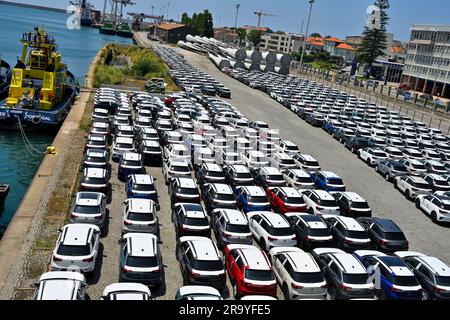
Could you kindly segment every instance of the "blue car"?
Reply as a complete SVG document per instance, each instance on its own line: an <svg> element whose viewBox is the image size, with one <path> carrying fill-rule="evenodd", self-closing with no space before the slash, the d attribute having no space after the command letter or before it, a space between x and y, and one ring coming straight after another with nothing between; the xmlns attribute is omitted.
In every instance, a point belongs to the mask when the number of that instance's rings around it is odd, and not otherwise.
<svg viewBox="0 0 450 320"><path fill-rule="evenodd" d="M367 269L371 266L378 266L376 269L368 270L370 275L374 276L374 283L376 286L376 293L381 300L422 300L422 288L414 274L404 262L401 258L394 256L389 256L378 251L366 250L359 250L354 252L355 257L359 259Z"/></svg>
<svg viewBox="0 0 450 320"><path fill-rule="evenodd" d="M270 203L265 192L263 188L255 186L240 186L242 187L237 187L235 191L237 204L240 210L246 213L253 211L271 211L270 207Z"/></svg>
<svg viewBox="0 0 450 320"><path fill-rule="evenodd" d="M128 198L137 198L153 200L156 203L158 203L158 196L157 191L154 184L154 180L151 175L139 174L130 175L126 178L125 189Z"/></svg>
<svg viewBox="0 0 450 320"><path fill-rule="evenodd" d="M311 174L311 177L317 189L321 189L328 192L337 191L345 192L346 190L345 184L339 176L332 172L326 171L319 171Z"/></svg>
<svg viewBox="0 0 450 320"><path fill-rule="evenodd" d="M331 121L326 121L322 127L323 129L324 130L330 134L333 134L337 129L342 128L342 126L341 122L334 120L329 120Z"/></svg>
<svg viewBox="0 0 450 320"><path fill-rule="evenodd" d="M121 155L119 162L118 171L118 178L123 181L128 175L137 174L145 174L145 169L143 161L141 154L129 152L126 152Z"/></svg>

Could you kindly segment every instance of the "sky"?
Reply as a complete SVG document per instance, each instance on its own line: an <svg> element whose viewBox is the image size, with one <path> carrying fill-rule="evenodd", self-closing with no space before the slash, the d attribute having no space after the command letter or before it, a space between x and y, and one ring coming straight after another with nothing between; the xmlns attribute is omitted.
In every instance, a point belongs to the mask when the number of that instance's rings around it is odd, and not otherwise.
<svg viewBox="0 0 450 320"><path fill-rule="evenodd" d="M235 7L238 2L241 6L239 12L238 25L257 25L257 16L252 13L260 10L280 17L263 17L261 25L270 28L275 31L281 30L289 32L300 33L303 20L304 26L303 32L305 32L309 7L308 0L179 0L131 0L137 4L126 9L130 12L138 12L151 13L151 7L154 6L154 14L160 14L164 5L165 15L169 6L169 18L178 20L183 12L192 13L208 9L212 12L215 26L234 26L236 11ZM318 32L324 36L331 35L340 38L345 38L345 36L361 34L366 20L366 9L374 0L316 0L313 8L309 33ZM391 0L391 7L389 14L391 18L388 31L394 33L395 40L407 41L410 36L410 27L414 24L450 24L450 0ZM66 8L69 0L11 0L15 2L35 4L60 8ZM103 10L104 0L89 0L98 9Z"/></svg>

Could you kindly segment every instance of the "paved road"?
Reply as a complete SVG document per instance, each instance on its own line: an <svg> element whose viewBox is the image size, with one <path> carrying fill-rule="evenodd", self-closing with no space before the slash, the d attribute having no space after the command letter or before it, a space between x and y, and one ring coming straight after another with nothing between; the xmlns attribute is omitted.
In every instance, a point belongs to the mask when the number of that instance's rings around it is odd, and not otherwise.
<svg viewBox="0 0 450 320"><path fill-rule="evenodd" d="M367 199L373 210L375 216L393 219L402 228L410 242L411 249L440 257L450 264L450 230L445 227L434 225L429 218L420 211L416 209L414 204L406 199L389 183L322 130L312 127L261 91L252 89L229 77L222 73L205 57L183 49L176 48L182 54L194 65L206 72L231 89L233 98L230 102L237 107L247 117L251 120L266 120L272 128L279 129L282 138L291 140L299 145L303 153L313 154L324 168L335 172L342 177L349 190L357 192Z"/></svg>

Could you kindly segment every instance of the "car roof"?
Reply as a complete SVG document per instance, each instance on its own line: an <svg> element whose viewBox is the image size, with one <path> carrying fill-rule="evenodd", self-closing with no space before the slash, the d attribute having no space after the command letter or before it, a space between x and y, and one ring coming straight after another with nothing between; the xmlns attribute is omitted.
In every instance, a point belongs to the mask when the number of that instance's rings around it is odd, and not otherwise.
<svg viewBox="0 0 450 320"><path fill-rule="evenodd" d="M347 230L352 231L365 231L365 228L356 220L354 218L342 216L333 216L336 220L340 221L345 227Z"/></svg>
<svg viewBox="0 0 450 320"><path fill-rule="evenodd" d="M277 189L281 190L282 193L288 197L302 197L302 195L297 189L289 187L274 187Z"/></svg>
<svg viewBox="0 0 450 320"><path fill-rule="evenodd" d="M245 214L238 210L226 209L219 209L220 212L223 212L223 214L226 218L228 222L229 223L233 225L247 225L248 221L245 215Z"/></svg>
<svg viewBox="0 0 450 320"><path fill-rule="evenodd" d="M323 177L330 178L341 178L338 175L333 172L329 171L321 171L321 173L325 176Z"/></svg>
<svg viewBox="0 0 450 320"><path fill-rule="evenodd" d="M213 163L215 164L207 163L203 163L205 164L201 164L206 168L207 171L216 172L222 172L222 169L220 165Z"/></svg>
<svg viewBox="0 0 450 320"><path fill-rule="evenodd" d="M216 184L212 184L212 186L216 193L223 194L232 194L234 193L232 187L226 184L214 183Z"/></svg>
<svg viewBox="0 0 450 320"><path fill-rule="evenodd" d="M333 257L335 262L342 268L344 272L351 274L362 274L360 273L367 274L366 270L356 257L351 254L347 253L331 253L330 255Z"/></svg>
<svg viewBox="0 0 450 320"><path fill-rule="evenodd" d="M185 188L197 188L197 186L195 182L192 178L177 178L178 183L180 187Z"/></svg>
<svg viewBox="0 0 450 320"><path fill-rule="evenodd" d="M288 259L290 261L293 268L295 272L305 273L316 272L320 272L320 269L317 263L314 259L309 253L298 251L292 251L290 252L285 252L284 254Z"/></svg>
<svg viewBox="0 0 450 320"><path fill-rule="evenodd" d="M247 193L253 196L262 196L266 195L266 194L263 188L256 186L245 186L241 188Z"/></svg>
<svg viewBox="0 0 450 320"><path fill-rule="evenodd" d="M342 196L343 195L351 201L354 202L366 202L366 200L364 199L358 194L354 192L342 192Z"/></svg>
<svg viewBox="0 0 450 320"><path fill-rule="evenodd" d="M122 154L122 160L135 161L139 161L141 158L142 157L141 154L138 153L126 152Z"/></svg>
<svg viewBox="0 0 450 320"><path fill-rule="evenodd" d="M430 256L420 256L415 258L427 266L432 270L433 270L436 275L446 277L450 277L450 268L448 265L438 258Z"/></svg>
<svg viewBox="0 0 450 320"><path fill-rule="evenodd" d="M128 233L124 235L124 239L126 239L128 244L128 251L131 256L148 257L156 256L157 252L157 238L155 235L148 233Z"/></svg>
<svg viewBox="0 0 450 320"><path fill-rule="evenodd" d="M100 205L103 195L103 194L95 192L78 192L76 196L76 203L77 205L86 206L96 206Z"/></svg>
<svg viewBox="0 0 450 320"><path fill-rule="evenodd" d="M190 247L193 249L193 254L197 260L205 260L212 261L220 259L216 250L214 244L211 239L203 237L183 237L179 239L185 238L191 238L188 239Z"/></svg>
<svg viewBox="0 0 450 320"><path fill-rule="evenodd" d="M401 232L401 230L396 223L389 219L379 218L372 218L372 220L385 232Z"/></svg>
<svg viewBox="0 0 450 320"><path fill-rule="evenodd" d="M134 183L144 185L149 185L154 184L154 180L153 176L149 175L141 174L134 174L131 176Z"/></svg>
<svg viewBox="0 0 450 320"><path fill-rule="evenodd" d="M127 137L117 137L116 139L116 143L132 144L133 142L133 138Z"/></svg>
<svg viewBox="0 0 450 320"><path fill-rule="evenodd" d="M311 190L311 192L316 194L320 199L325 200L335 200L335 199L331 194L326 191L322 190Z"/></svg>
<svg viewBox="0 0 450 320"><path fill-rule="evenodd" d="M251 246L249 246L244 248L240 248L239 251L243 258L244 258L245 262L249 269L258 270L271 270L270 265L267 260L262 251L259 249L255 247L251 248Z"/></svg>
<svg viewBox="0 0 450 320"><path fill-rule="evenodd" d="M141 213L152 213L154 210L154 203L153 201L149 199L131 198L126 200L129 206L129 210L130 212Z"/></svg>
<svg viewBox="0 0 450 320"><path fill-rule="evenodd" d="M300 155L304 160L309 161L316 161L316 160L313 156L306 154L302 154Z"/></svg>
<svg viewBox="0 0 450 320"><path fill-rule="evenodd" d="M212 287L208 286L188 285L189 286L184 286L180 288L179 288L178 292L180 296L195 295L199 294L202 295L211 295L220 297L221 296L218 290Z"/></svg>
<svg viewBox="0 0 450 320"><path fill-rule="evenodd" d="M84 169L84 173L86 177L93 178L102 178L106 176L106 171L105 169L88 167Z"/></svg>
<svg viewBox="0 0 450 320"><path fill-rule="evenodd" d="M276 213L268 212L253 212L248 215L250 216L254 216L252 215L258 214L264 218L272 227L277 228L284 228L289 227L289 224L282 215Z"/></svg>
<svg viewBox="0 0 450 320"><path fill-rule="evenodd" d="M246 173L250 172L250 171L247 166L243 165L232 165L231 168L237 173Z"/></svg>
<svg viewBox="0 0 450 320"><path fill-rule="evenodd" d="M99 228L93 225L87 224L70 224L63 227L61 241L62 244L72 246L82 246L87 244L90 237L94 231Z"/></svg>
<svg viewBox="0 0 450 320"><path fill-rule="evenodd" d="M263 172L269 175L281 175L280 169L279 171L277 168L273 167L261 167L261 172Z"/></svg>
<svg viewBox="0 0 450 320"><path fill-rule="evenodd" d="M106 150L90 149L88 149L86 153L87 156L90 157L105 157L107 153Z"/></svg>
<svg viewBox="0 0 450 320"><path fill-rule="evenodd" d="M395 275L398 276L414 276L413 272L407 267L401 259L402 258L390 256L384 255L386 256L378 256L373 258L377 260L380 262L391 272Z"/></svg>

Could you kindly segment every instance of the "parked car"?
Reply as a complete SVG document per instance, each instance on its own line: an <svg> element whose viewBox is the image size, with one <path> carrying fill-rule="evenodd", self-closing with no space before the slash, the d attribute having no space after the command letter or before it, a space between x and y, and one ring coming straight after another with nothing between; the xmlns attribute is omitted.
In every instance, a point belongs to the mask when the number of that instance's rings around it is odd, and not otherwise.
<svg viewBox="0 0 450 320"><path fill-rule="evenodd" d="M267 196L268 196L272 209L276 212L284 214L290 212L306 212L307 208L302 195L299 191L293 188L283 187L270 187L266 189Z"/></svg>
<svg viewBox="0 0 450 320"><path fill-rule="evenodd" d="M203 300L201 301L208 300L224 300L218 290L210 286L188 285L179 288L175 296L175 300Z"/></svg>
<svg viewBox="0 0 450 320"><path fill-rule="evenodd" d="M85 300L87 284L85 276L79 272L67 271L52 271L42 274L39 279L39 282L35 284L36 289L33 296L33 300Z"/></svg>
<svg viewBox="0 0 450 320"><path fill-rule="evenodd" d="M338 192L333 194L339 206L341 214L346 216L353 217L362 217L360 216L371 217L372 211L366 200L364 199L358 194L354 192Z"/></svg>
<svg viewBox="0 0 450 320"><path fill-rule="evenodd" d="M182 236L197 236L210 237L211 234L210 223L206 213L202 205L195 203L175 203L172 208L172 221L174 224L177 237Z"/></svg>
<svg viewBox="0 0 450 320"><path fill-rule="evenodd" d="M147 233L151 233L159 235L159 227L158 218L156 212L156 206L153 200L147 199L134 198L130 198L123 202L124 208L123 207L122 229L122 233L133 232Z"/></svg>
<svg viewBox="0 0 450 320"><path fill-rule="evenodd" d="M106 219L107 214L106 203L106 197L103 193L93 192L78 192L75 197L75 200L70 212L69 222L74 223L84 223L96 225L101 228L104 226Z"/></svg>
<svg viewBox="0 0 450 320"><path fill-rule="evenodd" d="M222 249L229 244L243 244L252 245L252 235L249 228L247 216L243 213L241 211L228 209L215 209L212 215L211 226L214 232L218 247Z"/></svg>
<svg viewBox="0 0 450 320"><path fill-rule="evenodd" d="M286 217L288 221L293 228L296 235L297 242L297 246L304 250L309 251L312 249L320 247L331 247L335 244L329 227L320 216L303 213L287 213Z"/></svg>
<svg viewBox="0 0 450 320"><path fill-rule="evenodd" d="M101 300L111 301L116 300L130 300L134 301L145 300L151 300L151 294L150 289L146 286L140 283L128 283L122 282L120 283L114 283L106 286L100 299Z"/></svg>
<svg viewBox="0 0 450 320"><path fill-rule="evenodd" d="M239 186L235 188L236 199L239 209L246 213L253 211L270 211L270 203L265 192L261 187L253 186Z"/></svg>
<svg viewBox="0 0 450 320"><path fill-rule="evenodd" d="M420 209L428 215L429 215L434 223L450 223L450 198L444 196L432 195L420 195L416 197L415 203L417 208Z"/></svg>

